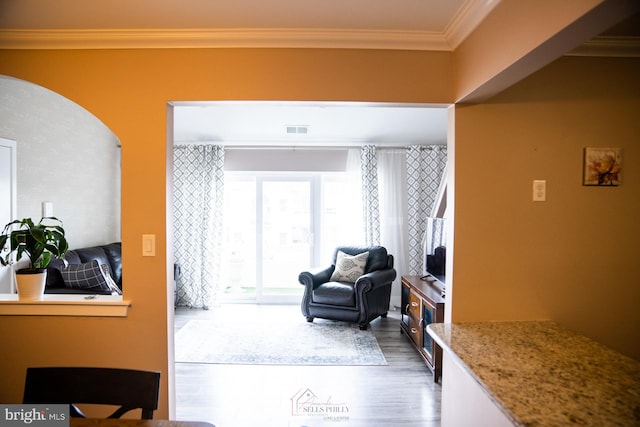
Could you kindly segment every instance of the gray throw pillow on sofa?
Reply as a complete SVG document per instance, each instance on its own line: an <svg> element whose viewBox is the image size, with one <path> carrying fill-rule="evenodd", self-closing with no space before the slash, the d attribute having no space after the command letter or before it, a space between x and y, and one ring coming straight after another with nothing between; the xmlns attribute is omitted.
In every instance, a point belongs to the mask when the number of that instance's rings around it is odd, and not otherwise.
<svg viewBox="0 0 640 427"><path fill-rule="evenodd" d="M67 287L72 288L88 290L105 291L112 291L102 269L97 260L94 260L87 263L79 264L71 264L60 270L64 282Z"/></svg>

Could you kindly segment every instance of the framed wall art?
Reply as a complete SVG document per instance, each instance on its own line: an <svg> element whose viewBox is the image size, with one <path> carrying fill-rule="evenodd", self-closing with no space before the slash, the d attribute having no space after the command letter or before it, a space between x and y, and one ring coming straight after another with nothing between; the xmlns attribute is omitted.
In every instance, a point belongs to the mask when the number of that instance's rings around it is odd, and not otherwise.
<svg viewBox="0 0 640 427"><path fill-rule="evenodd" d="M621 184L622 161L622 148L588 147L584 149L584 162L583 185L590 186L617 186Z"/></svg>

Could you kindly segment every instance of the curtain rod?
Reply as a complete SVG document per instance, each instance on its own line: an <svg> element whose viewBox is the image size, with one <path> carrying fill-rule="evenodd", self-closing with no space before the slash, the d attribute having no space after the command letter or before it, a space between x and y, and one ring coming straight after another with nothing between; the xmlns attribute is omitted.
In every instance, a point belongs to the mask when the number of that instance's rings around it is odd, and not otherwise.
<svg viewBox="0 0 640 427"><path fill-rule="evenodd" d="M225 145L218 142L175 142L173 146L200 145L221 145L225 147L225 150L257 150L261 149L272 150L318 150L329 150L333 149L338 150L343 150L347 149L360 148L367 145L372 145L376 147L376 149L405 149L410 146L422 146L426 147L437 146L442 146L446 148L447 144L411 144L401 145L379 144L338 145L316 145L312 146L288 145Z"/></svg>

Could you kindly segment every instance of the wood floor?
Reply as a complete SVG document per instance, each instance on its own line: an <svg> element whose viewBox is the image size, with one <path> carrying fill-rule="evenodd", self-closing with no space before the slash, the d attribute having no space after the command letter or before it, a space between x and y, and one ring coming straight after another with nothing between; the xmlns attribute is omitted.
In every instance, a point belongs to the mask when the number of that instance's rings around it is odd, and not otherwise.
<svg viewBox="0 0 640 427"><path fill-rule="evenodd" d="M433 377L409 343L407 337L400 333L400 313L392 310L386 319L376 319L370 325L387 360L388 366L291 366L176 363L176 418L180 420L199 420L211 422L218 427L305 427L320 426L349 427L434 427L440 425L441 386L433 382ZM298 320L302 315L298 306L257 305L236 304L220 306L208 311L177 308L175 319L176 332L189 320L198 318L225 319L236 318L240 321L264 322L271 318L284 316ZM327 415L302 416L293 414L291 400L298 392L308 390L332 408L340 408L341 412Z"/></svg>

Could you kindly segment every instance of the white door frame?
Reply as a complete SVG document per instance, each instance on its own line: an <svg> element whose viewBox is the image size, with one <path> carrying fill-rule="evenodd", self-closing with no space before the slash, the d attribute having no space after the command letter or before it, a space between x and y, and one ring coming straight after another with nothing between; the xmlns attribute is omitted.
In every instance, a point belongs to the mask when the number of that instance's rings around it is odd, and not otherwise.
<svg viewBox="0 0 640 427"><path fill-rule="evenodd" d="M0 228L4 228L4 225L15 219L17 215L17 145L15 141L0 137ZM15 283L13 271L13 267L6 267L0 266L0 293L15 293Z"/></svg>

